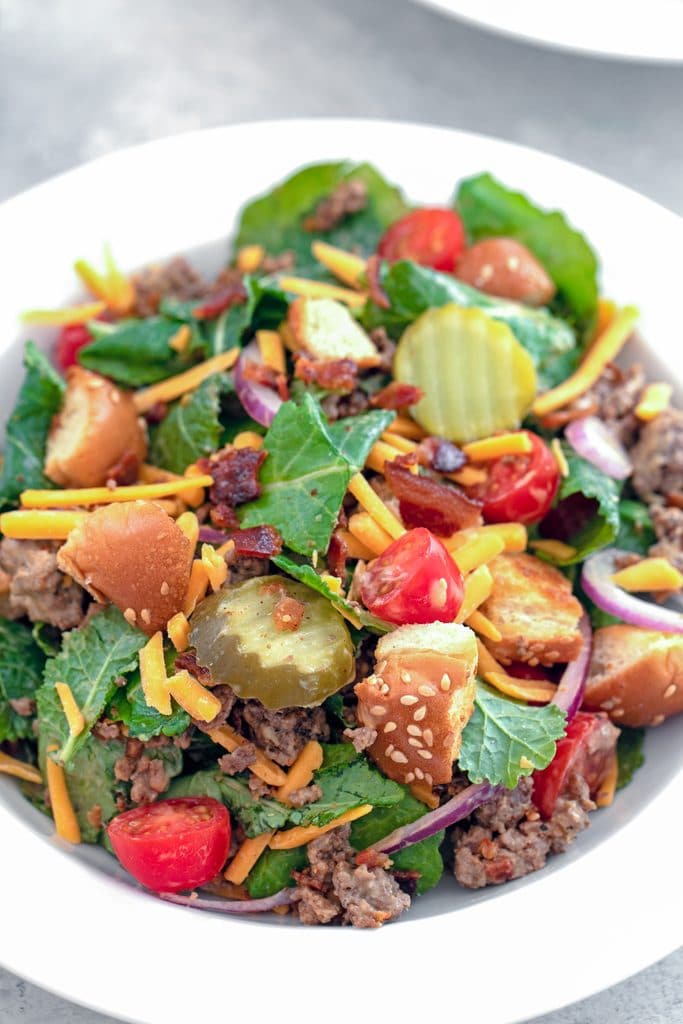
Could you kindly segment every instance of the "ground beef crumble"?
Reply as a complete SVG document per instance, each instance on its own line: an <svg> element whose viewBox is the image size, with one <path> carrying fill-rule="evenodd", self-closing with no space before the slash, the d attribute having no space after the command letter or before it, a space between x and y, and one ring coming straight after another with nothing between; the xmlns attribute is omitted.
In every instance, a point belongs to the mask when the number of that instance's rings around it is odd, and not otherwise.
<svg viewBox="0 0 683 1024"><path fill-rule="evenodd" d="M304 229L310 232L323 232L330 231L348 216L364 210L367 205L367 187L361 179L351 179L338 184L329 195L320 200L313 214L305 218L303 223Z"/></svg>
<svg viewBox="0 0 683 1024"><path fill-rule="evenodd" d="M210 288L184 257L175 257L166 263L148 267L131 277L135 293L135 301L131 311L133 316L146 317L153 316L157 312L161 298L170 297L185 301L204 297Z"/></svg>
<svg viewBox="0 0 683 1024"><path fill-rule="evenodd" d="M255 763L256 759L256 749L252 743L244 743L233 752L224 755L218 759L218 765L223 773L232 776L241 773Z"/></svg>
<svg viewBox="0 0 683 1024"><path fill-rule="evenodd" d="M150 757L147 751L167 745L170 741L165 737L157 737L156 742L152 741L146 744L138 739L130 739L126 741L125 754L114 763L114 776L117 781L131 782L130 800L133 805L147 804L153 802L162 793L168 789L170 782L164 762L159 758Z"/></svg>
<svg viewBox="0 0 683 1024"><path fill-rule="evenodd" d="M70 629L82 623L84 616L84 590L58 569L56 554L60 546L59 542L20 540L4 538L0 543L0 569L6 577L8 599L4 611L9 617L16 618L26 615L32 622L45 622L62 630Z"/></svg>
<svg viewBox="0 0 683 1024"><path fill-rule="evenodd" d="M674 494L683 495L683 411L669 408L644 426L637 445L631 450L630 454L634 469L632 483L639 496L647 503L662 503L667 495Z"/></svg>
<svg viewBox="0 0 683 1024"><path fill-rule="evenodd" d="M321 787L317 784L313 784L308 786L299 788L291 793L287 799L289 804L293 807L301 807L314 802L322 798L323 794Z"/></svg>
<svg viewBox="0 0 683 1024"><path fill-rule="evenodd" d="M236 709L235 721L237 730L246 735L277 764L288 767L294 762L306 743L310 740L324 741L329 739L330 733L324 710L320 708L287 708L274 711L267 709L257 701L247 701Z"/></svg>
<svg viewBox="0 0 683 1024"><path fill-rule="evenodd" d="M371 747L377 738L377 730L369 726L363 726L356 728L348 728L344 730L343 735L345 739L352 743L355 749L358 753L362 753L370 747Z"/></svg>

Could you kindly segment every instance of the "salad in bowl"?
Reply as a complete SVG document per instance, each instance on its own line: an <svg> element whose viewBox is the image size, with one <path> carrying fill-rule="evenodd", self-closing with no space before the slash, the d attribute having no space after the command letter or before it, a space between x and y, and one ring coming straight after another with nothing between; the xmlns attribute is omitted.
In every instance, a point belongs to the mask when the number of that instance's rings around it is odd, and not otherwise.
<svg viewBox="0 0 683 1024"><path fill-rule="evenodd" d="M0 772L14 776L67 843L102 843L143 886L171 902L230 914L285 913L305 923L374 927L397 918L447 873L454 885L477 890L534 873L573 843L641 766L644 730L683 710L683 618L675 606L683 581L683 414L670 406L671 386L646 376L627 356L639 313L600 296L596 254L561 213L545 211L485 173L460 182L451 207L415 208L369 164L310 165L243 208L229 263L207 280L183 257L127 275L106 250L103 271L80 259L74 266L89 294L77 306L27 311L25 320L53 333L50 355L27 341L24 380L7 423L0 495Z"/></svg>

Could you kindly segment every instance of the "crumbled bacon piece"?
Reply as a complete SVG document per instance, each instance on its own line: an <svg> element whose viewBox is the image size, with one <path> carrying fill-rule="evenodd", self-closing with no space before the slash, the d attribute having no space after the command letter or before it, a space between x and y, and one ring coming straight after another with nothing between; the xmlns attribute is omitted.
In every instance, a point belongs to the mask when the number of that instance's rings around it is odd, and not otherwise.
<svg viewBox="0 0 683 1024"><path fill-rule="evenodd" d="M369 257L366 263L366 275L370 297L373 302L382 309L389 309L391 304L389 299L381 285L380 280L381 260L376 254Z"/></svg>
<svg viewBox="0 0 683 1024"><path fill-rule="evenodd" d="M200 460L200 466L213 477L214 483L210 491L210 499L216 506L225 503L233 507L258 498L262 492L258 480L258 472L267 455L266 451L246 447L223 450L209 460Z"/></svg>
<svg viewBox="0 0 683 1024"><path fill-rule="evenodd" d="M297 360L295 368L295 376L309 385L314 383L327 390L350 393L356 385L358 372L357 364L349 359L327 360L313 360L301 355Z"/></svg>
<svg viewBox="0 0 683 1024"><path fill-rule="evenodd" d="M278 601L273 610L272 616L277 630L294 632L299 628L305 612L305 605L300 601L288 595L283 595Z"/></svg>
<svg viewBox="0 0 683 1024"><path fill-rule="evenodd" d="M415 404L424 396L423 390L415 386L397 381L393 381L370 398L370 405L376 408L391 410L403 409Z"/></svg>
<svg viewBox="0 0 683 1024"><path fill-rule="evenodd" d="M339 534L335 532L330 539L326 556L329 570L335 576L343 580L346 574L346 561L348 557L348 550L346 542Z"/></svg>
<svg viewBox="0 0 683 1024"><path fill-rule="evenodd" d="M418 462L422 465L444 474L456 472L466 464L467 458L464 452L453 443L444 439L436 437L429 437L420 442L417 450Z"/></svg>
<svg viewBox="0 0 683 1024"><path fill-rule="evenodd" d="M263 363L245 359L242 363L242 372L245 379L269 388L277 393L282 401L287 401L289 397L289 391L286 376L282 373Z"/></svg>
<svg viewBox="0 0 683 1024"><path fill-rule="evenodd" d="M222 530L229 529L239 529L239 521L235 512L231 505L224 502L220 502L210 509L210 518L213 525Z"/></svg>
<svg viewBox="0 0 683 1024"><path fill-rule="evenodd" d="M231 307L246 302L247 296L246 290L241 280L236 280L215 291L192 310L195 319L212 319Z"/></svg>
<svg viewBox="0 0 683 1024"><path fill-rule="evenodd" d="M420 526L425 527L440 536L449 536L458 529L479 525L481 521L480 504L470 499L458 488L422 475L414 475L397 460L385 462L385 477L395 497L399 499L400 513L405 525L409 528Z"/></svg>
<svg viewBox="0 0 683 1024"><path fill-rule="evenodd" d="M282 549L282 539L279 533L272 525L262 525L238 530L229 534L235 545L235 555L239 558L249 557L260 558L269 558L279 554Z"/></svg>
<svg viewBox="0 0 683 1024"><path fill-rule="evenodd" d="M140 461L136 453L128 450L124 452L118 461L107 471L106 476L107 483L111 482L118 486L131 485L137 481L139 471Z"/></svg>

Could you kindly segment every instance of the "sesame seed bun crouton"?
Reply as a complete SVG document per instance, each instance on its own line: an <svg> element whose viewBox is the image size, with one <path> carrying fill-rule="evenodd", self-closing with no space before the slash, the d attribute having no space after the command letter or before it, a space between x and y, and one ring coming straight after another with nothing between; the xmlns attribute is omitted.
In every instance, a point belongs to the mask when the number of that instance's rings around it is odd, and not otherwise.
<svg viewBox="0 0 683 1024"><path fill-rule="evenodd" d="M667 717L683 712L683 636L652 631L624 624L616 624L596 630L593 636L592 656L584 699L584 707L603 710L619 725L634 726L659 725Z"/></svg>
<svg viewBox="0 0 683 1024"><path fill-rule="evenodd" d="M325 360L349 359L364 368L375 366L379 361L378 349L345 305L332 299L299 297L290 305L287 320L289 330L286 335L287 342L293 347L294 351L304 353L316 359Z"/></svg>
<svg viewBox="0 0 683 1024"><path fill-rule="evenodd" d="M111 602L119 608L131 624L151 636L158 630L164 629L168 620L181 609L188 585L192 560L194 552L190 541L173 519L154 502L136 501L102 506L86 516L81 524L73 530L57 555L59 567L73 578L101 603Z"/></svg>
<svg viewBox="0 0 683 1024"><path fill-rule="evenodd" d="M581 604L572 594L570 582L559 570L540 559L526 553L506 554L498 556L488 564L494 580L492 593L479 609L501 633L502 639L496 642L487 640L487 646L496 659L505 664L514 661L547 665L572 661L580 654L583 640L578 625L583 612Z"/></svg>
<svg viewBox="0 0 683 1024"><path fill-rule="evenodd" d="M48 478L63 487L85 487L100 486L106 483L109 471L129 452L143 463L147 452L146 433L139 419L131 393L121 390L102 376L77 365L69 368L66 375L67 387L62 408L53 419L47 441L45 473Z"/></svg>
<svg viewBox="0 0 683 1024"><path fill-rule="evenodd" d="M357 715L361 723L377 731L377 738L367 751L382 772L395 781L406 784L423 781L429 786L447 783L452 779L452 766L459 753L462 731L474 709L477 651L475 635L466 626L448 623L436 623L427 625L404 626L383 637L377 645L375 673L355 686L355 692L358 699Z"/></svg>

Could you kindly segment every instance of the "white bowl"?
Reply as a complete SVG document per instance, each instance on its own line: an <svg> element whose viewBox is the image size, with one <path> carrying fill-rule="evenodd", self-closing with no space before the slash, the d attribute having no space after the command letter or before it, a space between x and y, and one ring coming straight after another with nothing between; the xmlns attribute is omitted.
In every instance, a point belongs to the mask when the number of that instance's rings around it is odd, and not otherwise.
<svg viewBox="0 0 683 1024"><path fill-rule="evenodd" d="M682 940L683 874L673 867L683 791L683 719L670 722L648 736L646 765L610 809L595 813L591 829L544 871L500 888L470 894L446 879L437 890L417 900L409 916L379 932L295 927L286 920L242 921L168 906L128 884L112 858L95 847L68 848L51 838L51 823L26 803L12 781L0 777L0 876L4 879L0 960L7 968L67 998L130 1020L170 1024L247 1013L257 1020L315 1013L330 1022L387 1017L400 1024L446 1013L482 1024L504 1024L551 1010L614 983L672 951ZM449 201L457 178L487 169L544 205L562 207L594 243L604 262L604 292L619 301L640 303L643 333L658 357L642 349L653 373L682 378L679 261L683 233L680 219L632 191L561 160L488 138L431 127L384 122L311 120L240 125L176 137L114 154L59 177L0 206L0 346L0 403L6 418L18 386L21 360L16 318L23 308L58 306L76 293L71 263L78 256L97 260L106 239L124 267L131 268L181 252L198 252L200 261L218 266L240 205L303 163L345 157L372 160L415 200L432 204Z"/></svg>

